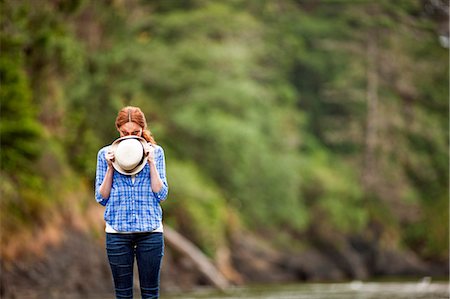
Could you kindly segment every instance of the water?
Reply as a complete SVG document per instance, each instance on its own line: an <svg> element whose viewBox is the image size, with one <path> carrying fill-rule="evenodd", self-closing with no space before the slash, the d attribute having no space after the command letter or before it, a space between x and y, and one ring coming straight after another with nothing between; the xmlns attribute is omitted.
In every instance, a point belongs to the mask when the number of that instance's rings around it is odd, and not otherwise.
<svg viewBox="0 0 450 299"><path fill-rule="evenodd" d="M265 286L238 288L231 289L224 294L216 291L204 290L189 293L168 295L167 293L160 299L207 299L236 299L234 298L259 299L434 299L449 298L449 283L431 283L426 281L409 283L370 283L355 281L350 283L302 284L279 286Z"/></svg>
<svg viewBox="0 0 450 299"><path fill-rule="evenodd" d="M287 285L269 285L246 287L238 287L232 288L223 293L217 291L213 289L200 289L192 292L176 293L163 293L160 299L236 299L240 298L253 299L449 299L449 282L432 282L426 279L419 282L367 282L355 281L348 283L310 283ZM24 294L14 298L27 299L111 299L115 297L111 294L103 294L84 296L64 294L52 294L47 291L45 296L36 294L28 296ZM137 291L134 298L140 298Z"/></svg>

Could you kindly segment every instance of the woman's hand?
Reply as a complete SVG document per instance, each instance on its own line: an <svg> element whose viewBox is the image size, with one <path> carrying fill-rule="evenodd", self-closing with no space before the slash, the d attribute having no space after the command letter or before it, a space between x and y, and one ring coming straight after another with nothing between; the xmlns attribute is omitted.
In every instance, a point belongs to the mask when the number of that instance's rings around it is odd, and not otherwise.
<svg viewBox="0 0 450 299"><path fill-rule="evenodd" d="M147 157L147 159L149 166L150 170L151 186L151 190L154 192L159 192L163 187L163 182L161 179L156 166L155 161L155 147L151 143L147 143L144 147L144 152Z"/></svg>
<svg viewBox="0 0 450 299"><path fill-rule="evenodd" d="M105 154L105 158L107 162L108 166L107 171L104 178L102 183L99 188L99 192L101 195L103 199L108 199L111 191L114 172L114 167L113 169L112 164L115 158L114 153L115 152L109 151Z"/></svg>
<svg viewBox="0 0 450 299"><path fill-rule="evenodd" d="M110 151L108 151L105 156L105 158L108 164L108 166L112 166L113 161L114 163L115 157L114 152Z"/></svg>
<svg viewBox="0 0 450 299"><path fill-rule="evenodd" d="M147 157L147 161L150 163L154 163L155 162L154 157L154 152L155 148L149 143L146 143L146 145L144 145L144 152Z"/></svg>

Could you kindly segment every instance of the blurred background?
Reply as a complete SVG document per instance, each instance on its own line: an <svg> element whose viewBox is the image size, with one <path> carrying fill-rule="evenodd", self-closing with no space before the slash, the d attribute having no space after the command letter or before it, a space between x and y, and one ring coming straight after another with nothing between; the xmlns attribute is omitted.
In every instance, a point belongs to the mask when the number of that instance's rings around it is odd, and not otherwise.
<svg viewBox="0 0 450 299"><path fill-rule="evenodd" d="M1 100L1 193L0 212L1 234L1 295L5 298L60 298L58 294L72 293L88 299L91 294L110 294L113 290L104 247L103 208L95 202L93 191L97 151L119 136L113 124L118 110L126 105L140 106L157 141L165 150L170 192L163 205L165 226L178 232L203 252L230 284L328 282L387 278L448 277L449 227L449 131L449 64L448 1L430 0L329 1L285 0L72 0L25 1L5 0L1 2L1 54L0 58ZM162 292L183 291L211 283L189 257L167 243L162 272Z"/></svg>

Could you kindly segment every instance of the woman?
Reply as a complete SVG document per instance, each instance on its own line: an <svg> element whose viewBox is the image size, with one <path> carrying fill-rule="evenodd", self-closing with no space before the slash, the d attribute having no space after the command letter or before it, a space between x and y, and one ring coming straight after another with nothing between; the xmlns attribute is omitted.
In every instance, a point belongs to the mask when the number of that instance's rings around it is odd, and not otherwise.
<svg viewBox="0 0 450 299"><path fill-rule="evenodd" d="M116 298L133 298L133 264L136 257L138 269L141 293L143 299L159 297L159 287L161 263L164 249L161 202L166 199L168 192L168 186L166 178L164 151L156 143L147 127L145 116L139 108L129 106L120 110L115 122L116 127L121 137L136 135L145 139L144 149L147 160L145 167L136 175L125 175L115 170L113 166L115 158L110 146L102 148L98 153L97 161L95 194L97 202L106 207L105 211L106 233L106 250L114 281Z"/></svg>

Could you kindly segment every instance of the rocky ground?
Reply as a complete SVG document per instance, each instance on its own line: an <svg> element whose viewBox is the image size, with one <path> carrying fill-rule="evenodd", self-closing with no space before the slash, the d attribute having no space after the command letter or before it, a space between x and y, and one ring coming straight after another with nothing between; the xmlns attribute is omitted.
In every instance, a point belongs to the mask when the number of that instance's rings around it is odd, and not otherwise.
<svg viewBox="0 0 450 299"><path fill-rule="evenodd" d="M309 248L299 251L274 249L263 239L251 234L237 233L230 240L231 263L238 277L234 281L240 283L280 283L306 281L339 281L353 279L362 280L385 276L396 277L420 277L424 276L439 277L448 276L448 262L433 263L422 261L412 252L381 249L362 238L355 237L338 243L317 242ZM60 298L61 294L76 294L82 297L94 294L110 294L112 290L111 278L105 254L102 236L95 237L78 230L68 230L60 243L51 245L41 257L23 254L12 261L2 260L1 290L1 298L9 299L36 298ZM161 287L163 292L180 291L207 284L207 280L195 268L192 262L166 246L162 275Z"/></svg>

